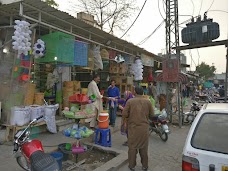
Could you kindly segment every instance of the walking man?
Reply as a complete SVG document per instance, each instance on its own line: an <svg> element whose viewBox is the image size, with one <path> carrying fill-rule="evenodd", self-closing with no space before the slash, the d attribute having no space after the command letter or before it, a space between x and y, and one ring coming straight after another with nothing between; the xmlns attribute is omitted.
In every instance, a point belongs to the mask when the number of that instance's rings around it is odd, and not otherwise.
<svg viewBox="0 0 228 171"><path fill-rule="evenodd" d="M115 100L120 98L120 93L118 87L115 86L115 80L113 80L111 81L111 85L108 89L107 94L110 100L109 101L109 112L110 120L110 124L113 128L115 125L116 118L117 106L117 100Z"/></svg>
<svg viewBox="0 0 228 171"><path fill-rule="evenodd" d="M100 81L100 76L98 75L94 75L93 80L89 83L88 87L88 91L87 95L89 96L94 95L96 96L96 98L95 102L91 103L92 104L87 104L86 107L88 109L92 109L95 113L95 117L84 120L87 122L90 122L90 128L92 128L92 129L96 126L96 122L97 116L102 110L103 112L103 107L102 100L103 96L101 95L97 85Z"/></svg>
<svg viewBox="0 0 228 171"><path fill-rule="evenodd" d="M128 148L129 146L128 155L129 169L133 171L135 170L137 153L139 152L141 158L142 168L145 171L147 171L148 167L148 154L149 132L149 117L153 117L154 113L152 105L150 101L142 96L143 94L143 88L141 87L135 87L135 91L136 95L135 98L129 99L126 104L125 108L123 110L123 117L128 119Z"/></svg>

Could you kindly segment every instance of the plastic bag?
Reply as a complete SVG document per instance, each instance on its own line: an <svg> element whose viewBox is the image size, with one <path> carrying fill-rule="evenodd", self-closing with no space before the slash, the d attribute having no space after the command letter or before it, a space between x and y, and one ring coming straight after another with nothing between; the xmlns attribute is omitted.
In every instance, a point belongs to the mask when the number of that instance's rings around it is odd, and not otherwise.
<svg viewBox="0 0 228 171"><path fill-rule="evenodd" d="M45 116L44 120L46 121L47 125L48 132L49 131L52 133L57 133L56 122L55 116L56 112L57 108L58 110L59 104L55 104L57 105L51 105L45 106L44 110Z"/></svg>
<svg viewBox="0 0 228 171"><path fill-rule="evenodd" d="M184 108L185 107L188 106L188 102L187 98L184 98L183 103Z"/></svg>
<svg viewBox="0 0 228 171"><path fill-rule="evenodd" d="M102 59L100 53L100 46L98 46L94 45L93 49L94 63L94 69L97 70L95 69L99 69L103 70L103 64Z"/></svg>
<svg viewBox="0 0 228 171"><path fill-rule="evenodd" d="M163 109L161 113L162 117L167 118L167 113L165 109Z"/></svg>
<svg viewBox="0 0 228 171"><path fill-rule="evenodd" d="M149 99L152 104L153 108L154 110L155 108L155 101L151 95L149 98Z"/></svg>

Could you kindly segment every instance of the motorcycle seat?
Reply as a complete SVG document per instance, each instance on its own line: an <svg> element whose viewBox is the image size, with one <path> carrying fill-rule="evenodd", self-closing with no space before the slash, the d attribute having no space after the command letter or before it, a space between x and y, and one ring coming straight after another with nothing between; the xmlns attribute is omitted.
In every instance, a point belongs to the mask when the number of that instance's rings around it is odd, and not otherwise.
<svg viewBox="0 0 228 171"><path fill-rule="evenodd" d="M47 154L42 151L39 150L35 152L31 155L30 159L31 165L31 171L60 171L60 170L59 166L57 162L53 157L48 154Z"/></svg>

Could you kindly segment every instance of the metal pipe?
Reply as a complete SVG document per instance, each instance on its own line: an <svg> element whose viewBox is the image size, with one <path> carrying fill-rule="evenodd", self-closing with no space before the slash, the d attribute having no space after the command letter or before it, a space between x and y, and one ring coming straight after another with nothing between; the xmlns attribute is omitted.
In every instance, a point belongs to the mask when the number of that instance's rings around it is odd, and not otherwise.
<svg viewBox="0 0 228 171"><path fill-rule="evenodd" d="M42 24L43 25L54 29L65 33L71 35L75 36L76 37L80 38L89 42L94 43L101 46L111 49L116 50L116 51L130 55L135 55L127 52L124 52L124 51L111 47L106 45L95 41L91 40L87 38L85 38L81 36L70 32L57 27L51 25L43 22L41 20L40 24ZM23 15L21 16L32 21L37 22L39 23L39 21L35 19L25 15Z"/></svg>
<svg viewBox="0 0 228 171"><path fill-rule="evenodd" d="M41 13L45 14L46 15L54 18L60 21L70 25L70 26L81 29L82 30L97 36L103 38L105 37L99 35L87 30L80 27L64 20L57 17L48 13L38 9L28 4L22 2L24 6L26 6L40 12ZM57 10L56 12L58 12Z"/></svg>
<svg viewBox="0 0 228 171"><path fill-rule="evenodd" d="M180 110L181 108L180 107L181 103L180 98L180 84L178 81L178 88L177 86L178 94L178 110L179 122L179 126L181 129L182 125L182 112ZM178 65L180 66L180 50L176 50L177 54L178 61ZM182 72L181 71L180 67L179 66L179 71L178 74Z"/></svg>
<svg viewBox="0 0 228 171"><path fill-rule="evenodd" d="M227 52L226 57L226 70L225 83L225 104L227 101L227 84L228 70L228 42L226 45Z"/></svg>
<svg viewBox="0 0 228 171"><path fill-rule="evenodd" d="M68 24L73 27L80 29L89 33L91 34L89 35L94 35L104 39L106 38L98 34L96 34L83 28L73 24L57 17L48 13L38 9L30 5L23 2L21 2L22 4L23 5L33 9L48 16L53 17L53 18L65 23ZM135 55L133 53L131 54L127 52L123 51L117 49L117 51L127 54L131 55ZM117 44L121 46L122 46L124 45L114 42L115 43L114 45L115 47L110 49L116 50L116 46L115 44ZM87 39L81 36L77 35L76 37L78 37L88 41L89 40L91 39ZM111 46L104 46L102 43L102 46L107 47L111 48L109 47ZM128 48L126 49L133 50L129 48ZM22 7L22 11L23 13L23 9ZM96 41L92 42L95 43L95 42ZM74 36L76 35L75 33ZM25 16L24 14L23 16Z"/></svg>

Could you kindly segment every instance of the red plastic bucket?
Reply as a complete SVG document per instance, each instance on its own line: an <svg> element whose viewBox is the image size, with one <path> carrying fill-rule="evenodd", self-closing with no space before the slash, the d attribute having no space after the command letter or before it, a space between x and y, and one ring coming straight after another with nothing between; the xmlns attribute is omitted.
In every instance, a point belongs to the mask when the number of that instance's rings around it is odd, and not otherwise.
<svg viewBox="0 0 228 171"><path fill-rule="evenodd" d="M101 129L107 129L109 126L109 114L107 113L100 113L98 119L98 127Z"/></svg>

